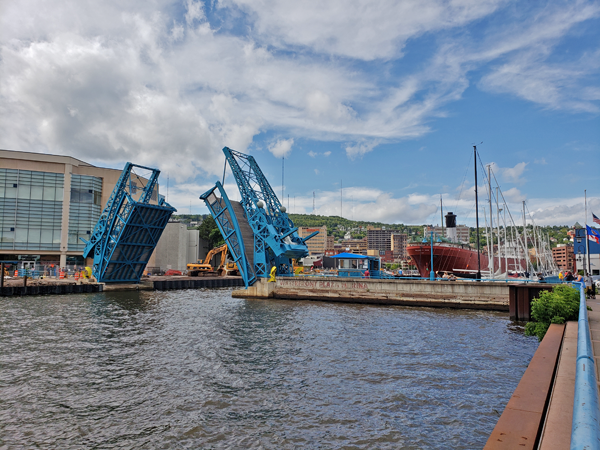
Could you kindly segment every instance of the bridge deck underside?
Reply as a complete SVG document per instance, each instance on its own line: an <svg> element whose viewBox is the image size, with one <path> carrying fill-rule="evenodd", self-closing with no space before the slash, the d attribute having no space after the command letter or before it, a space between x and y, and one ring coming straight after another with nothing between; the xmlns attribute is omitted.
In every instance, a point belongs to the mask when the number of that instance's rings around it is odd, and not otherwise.
<svg viewBox="0 0 600 450"><path fill-rule="evenodd" d="M135 203L133 208L114 247L113 251L98 281L105 282L139 282L144 270L173 211L172 209L149 204Z"/></svg>
<svg viewBox="0 0 600 450"><path fill-rule="evenodd" d="M253 231L247 220L245 216L244 210L240 202L234 201L230 201L233 209L241 231L245 250L246 258L248 262L253 274L254 274L254 236Z"/></svg>

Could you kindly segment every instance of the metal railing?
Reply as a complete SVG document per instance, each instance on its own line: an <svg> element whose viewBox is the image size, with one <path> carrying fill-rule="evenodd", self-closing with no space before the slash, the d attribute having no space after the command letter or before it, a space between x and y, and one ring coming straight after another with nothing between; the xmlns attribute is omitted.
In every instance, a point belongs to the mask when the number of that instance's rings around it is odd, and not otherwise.
<svg viewBox="0 0 600 450"><path fill-rule="evenodd" d="M600 413L598 399L598 391L596 379L596 370L590 334L585 293L585 283L574 283L574 285L579 287L580 293L580 305L578 326L575 391L571 440L571 450L590 449L600 449L600 434L599 425Z"/></svg>

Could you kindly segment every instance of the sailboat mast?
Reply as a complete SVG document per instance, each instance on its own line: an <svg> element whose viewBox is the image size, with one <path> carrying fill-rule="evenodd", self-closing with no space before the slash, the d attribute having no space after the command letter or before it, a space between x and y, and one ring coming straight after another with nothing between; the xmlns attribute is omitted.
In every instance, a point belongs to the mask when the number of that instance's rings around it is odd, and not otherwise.
<svg viewBox="0 0 600 450"><path fill-rule="evenodd" d="M523 227L524 245L525 253L526 271L529 272L529 258L527 240L526 222L525 209L525 201L523 201Z"/></svg>
<svg viewBox="0 0 600 450"><path fill-rule="evenodd" d="M499 190L499 186L496 186L496 201L497 223L497 231L498 253L498 268L500 269L500 273L502 273L501 266L501 256L500 235L500 217L499 198L498 194Z"/></svg>
<svg viewBox="0 0 600 450"><path fill-rule="evenodd" d="M444 224L443 209L442 198L442 194L440 194L440 203L441 221L441 236L444 237L445 237L444 228Z"/></svg>
<svg viewBox="0 0 600 450"><path fill-rule="evenodd" d="M477 252L478 256L477 259L478 261L477 280L481 280L481 271L480 250L479 227L478 203L478 199L477 176L477 152L475 144L474 147L474 162L475 172L474 170L475 178L475 185L476 217L476 238Z"/></svg>
<svg viewBox="0 0 600 450"><path fill-rule="evenodd" d="M492 197L491 182L491 165L487 165L488 173L488 184L489 200L490 222L489 227L490 225L490 236L491 240L489 248L490 274L493 279L495 271L494 256L494 247L493 224Z"/></svg>
<svg viewBox="0 0 600 450"><path fill-rule="evenodd" d="M505 268L507 276L508 276L509 267L508 258L508 244L507 229L506 214L507 206L505 201L504 203L503 214L504 236L504 248L505 264Z"/></svg>

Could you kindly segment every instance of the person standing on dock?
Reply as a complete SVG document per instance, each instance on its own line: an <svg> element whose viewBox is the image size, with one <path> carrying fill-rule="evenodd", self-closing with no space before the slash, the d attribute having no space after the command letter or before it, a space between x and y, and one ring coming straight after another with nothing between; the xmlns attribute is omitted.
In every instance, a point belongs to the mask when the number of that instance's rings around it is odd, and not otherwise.
<svg viewBox="0 0 600 450"><path fill-rule="evenodd" d="M567 271L565 277L564 276L564 281L569 282L573 281L575 279L570 271Z"/></svg>
<svg viewBox="0 0 600 450"><path fill-rule="evenodd" d="M370 273L368 269L369 268L367 268L364 273L364 277L367 278L371 277L370 276Z"/></svg>
<svg viewBox="0 0 600 450"><path fill-rule="evenodd" d="M276 273L277 269L276 266L273 266L270 273L270 277L268 281L269 282L276 282Z"/></svg>
<svg viewBox="0 0 600 450"><path fill-rule="evenodd" d="M585 276L586 296L586 298L590 299L593 295L595 298L594 285L593 281L590 275L589 274Z"/></svg>

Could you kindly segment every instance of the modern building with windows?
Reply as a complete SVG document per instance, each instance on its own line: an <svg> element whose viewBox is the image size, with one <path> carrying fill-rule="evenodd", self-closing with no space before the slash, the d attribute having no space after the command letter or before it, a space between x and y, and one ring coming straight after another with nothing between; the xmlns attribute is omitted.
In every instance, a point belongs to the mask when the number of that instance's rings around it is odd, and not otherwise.
<svg viewBox="0 0 600 450"><path fill-rule="evenodd" d="M468 244L470 241L470 228L465 225L456 225L456 237L457 241L464 244ZM427 226L427 233L429 233L433 230L434 234L438 236L448 237L447 231L447 227L435 226Z"/></svg>
<svg viewBox="0 0 600 450"><path fill-rule="evenodd" d="M582 270L587 273L589 269L590 275L600 275L600 245L592 240L586 241L587 237L585 228L574 228L573 243L573 249L576 265L575 270L579 271ZM588 254L588 248L589 250L589 257Z"/></svg>
<svg viewBox="0 0 600 450"><path fill-rule="evenodd" d="M71 157L16 151L0 150L0 261L35 261L41 264L52 262L64 267L68 264L84 265L82 252L85 245L80 238L88 240L121 174L121 170L100 168Z"/></svg>
<svg viewBox="0 0 600 450"><path fill-rule="evenodd" d="M391 238L391 249L393 252L393 257L395 261L406 259L408 256L407 251L408 235L401 233L392 233Z"/></svg>
<svg viewBox="0 0 600 450"><path fill-rule="evenodd" d="M321 227L299 227L298 231L299 237L305 237L311 234L316 231L320 233L310 239L306 242L310 255L324 254L328 247L328 242L327 229L326 225Z"/></svg>
<svg viewBox="0 0 600 450"><path fill-rule="evenodd" d="M569 271L573 272L575 269L576 259L573 248L574 249L573 245L567 244L559 244L558 246L552 249L552 253L554 260L556 264L561 270L565 271Z"/></svg>

